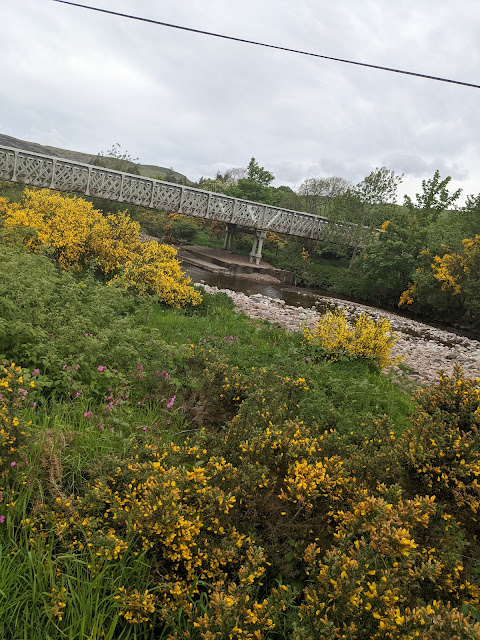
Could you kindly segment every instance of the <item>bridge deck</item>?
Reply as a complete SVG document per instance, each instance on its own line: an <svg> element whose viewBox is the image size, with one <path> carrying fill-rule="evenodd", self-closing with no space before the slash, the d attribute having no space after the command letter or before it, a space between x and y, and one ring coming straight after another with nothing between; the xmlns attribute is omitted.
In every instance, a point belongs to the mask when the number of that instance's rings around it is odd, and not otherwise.
<svg viewBox="0 0 480 640"><path fill-rule="evenodd" d="M267 231L320 240L329 218L252 202L202 190L68 160L4 146L0 146L0 179L41 187L70 192L176 213Z"/></svg>

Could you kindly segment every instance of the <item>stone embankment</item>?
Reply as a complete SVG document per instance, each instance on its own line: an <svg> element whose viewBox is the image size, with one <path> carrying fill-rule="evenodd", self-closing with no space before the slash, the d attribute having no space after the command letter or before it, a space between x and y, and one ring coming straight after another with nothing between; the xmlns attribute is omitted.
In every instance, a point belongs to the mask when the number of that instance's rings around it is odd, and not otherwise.
<svg viewBox="0 0 480 640"><path fill-rule="evenodd" d="M318 296L315 303L321 310L315 306L308 308L289 306L283 300L271 298L260 294L248 296L242 293L210 286L203 284L199 284L209 293L223 292L233 300L238 311L253 318L263 319L278 324L291 331L300 331L306 323L311 326L321 317L323 308L344 309L350 319L364 312L376 319L387 318L399 337L395 347L395 352L404 358L404 367L397 371L398 377L405 377L415 384L430 384L436 382L440 369L451 375L456 363L461 364L467 377L480 377L480 342L376 308L334 298Z"/></svg>

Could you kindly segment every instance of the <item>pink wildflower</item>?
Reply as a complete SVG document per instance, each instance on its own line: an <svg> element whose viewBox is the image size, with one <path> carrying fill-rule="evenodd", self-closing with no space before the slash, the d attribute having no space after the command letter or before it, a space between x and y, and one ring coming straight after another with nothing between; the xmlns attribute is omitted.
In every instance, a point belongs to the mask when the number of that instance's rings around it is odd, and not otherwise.
<svg viewBox="0 0 480 640"><path fill-rule="evenodd" d="M0 524L3 524L5 521L5 517L6 516L2 515L0 517Z"/></svg>
<svg viewBox="0 0 480 640"><path fill-rule="evenodd" d="M166 405L167 408L171 408L173 405L175 401L176 397L176 395L173 395L169 402Z"/></svg>
<svg viewBox="0 0 480 640"><path fill-rule="evenodd" d="M108 368L105 366L100 365L99 367L98 365L98 371L101 372L105 371Z"/></svg>
<svg viewBox="0 0 480 640"><path fill-rule="evenodd" d="M84 411L83 417L85 418L89 418L92 414L92 412L90 411L86 411L85 413Z"/></svg>

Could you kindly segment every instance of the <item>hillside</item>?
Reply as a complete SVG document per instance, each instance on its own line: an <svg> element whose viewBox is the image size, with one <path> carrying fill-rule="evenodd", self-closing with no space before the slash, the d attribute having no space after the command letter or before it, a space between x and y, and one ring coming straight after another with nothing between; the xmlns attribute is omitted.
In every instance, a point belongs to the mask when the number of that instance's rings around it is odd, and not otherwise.
<svg viewBox="0 0 480 640"><path fill-rule="evenodd" d="M64 149L23 140L0 133L0 145L17 148L25 151L29 151L57 157L84 163L90 163L96 158L97 154L92 154ZM141 175L148 177L161 179L168 174L173 174L176 181L181 181L185 180L188 185L190 182L184 175L171 169L155 165L145 164L138 163L138 168Z"/></svg>

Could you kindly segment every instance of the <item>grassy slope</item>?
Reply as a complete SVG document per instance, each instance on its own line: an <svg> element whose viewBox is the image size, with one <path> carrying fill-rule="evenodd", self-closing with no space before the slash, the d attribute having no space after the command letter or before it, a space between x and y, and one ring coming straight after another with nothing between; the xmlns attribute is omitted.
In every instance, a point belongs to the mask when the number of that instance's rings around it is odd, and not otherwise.
<svg viewBox="0 0 480 640"><path fill-rule="evenodd" d="M0 134L0 145L13 147L46 155L51 155L83 163L89 163L96 157L96 153L87 153L69 150L52 146L38 144L40 143L26 141L2 134ZM167 174L168 168L155 165L138 164L140 175L158 178ZM177 179L186 178L183 174L173 171L173 173Z"/></svg>

